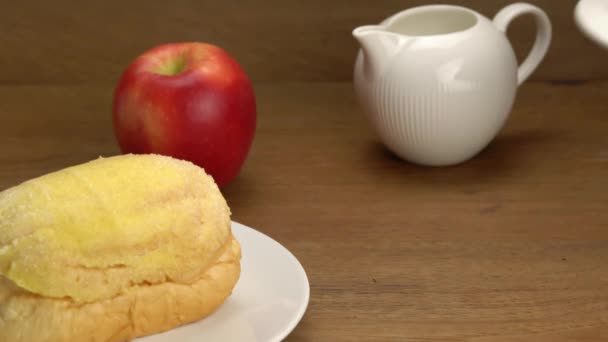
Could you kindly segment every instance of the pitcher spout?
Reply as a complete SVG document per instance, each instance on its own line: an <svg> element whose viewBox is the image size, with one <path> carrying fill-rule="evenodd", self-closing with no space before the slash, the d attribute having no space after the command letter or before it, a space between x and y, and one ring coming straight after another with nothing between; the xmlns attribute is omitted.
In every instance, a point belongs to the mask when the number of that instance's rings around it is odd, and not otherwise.
<svg viewBox="0 0 608 342"><path fill-rule="evenodd" d="M401 45L402 38L399 34L387 31L382 26L374 25L369 25L356 28L352 33L355 39L360 43L363 54L364 63L363 67L366 78L372 80L381 75L384 69L399 50Z"/></svg>

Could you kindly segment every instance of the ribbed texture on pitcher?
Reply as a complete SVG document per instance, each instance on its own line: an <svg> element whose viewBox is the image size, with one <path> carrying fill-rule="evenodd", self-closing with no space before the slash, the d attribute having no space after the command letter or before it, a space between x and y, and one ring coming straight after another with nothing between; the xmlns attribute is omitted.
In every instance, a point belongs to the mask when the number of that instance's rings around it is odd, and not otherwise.
<svg viewBox="0 0 608 342"><path fill-rule="evenodd" d="M447 165L457 163L472 157L488 144L502 124L509 108L505 105L490 109L477 100L480 94L487 94L488 90L477 82L437 82L434 86L426 88L409 86L401 80L388 77L369 85L370 95L367 99L370 112L368 113L385 145L400 157L418 163L430 165ZM496 110L501 115L493 115Z"/></svg>
<svg viewBox="0 0 608 342"><path fill-rule="evenodd" d="M385 79L374 87L374 93L372 100L379 115L375 116L378 128L382 130L381 134L384 138L389 139L388 144L393 145L399 145L406 144L414 149L418 145L427 143L435 137L438 133L441 116L445 116L447 106L445 100L450 91L444 87L438 88L424 94L416 93L402 87L389 79Z"/></svg>
<svg viewBox="0 0 608 342"><path fill-rule="evenodd" d="M412 154L417 154L417 151L428 151L445 138L447 133L443 130L448 126L455 124L453 114L450 110L448 102L454 92L444 84L439 84L433 89L421 92L420 89L408 89L402 85L402 82L395 82L389 77L374 85L371 105L375 110L375 115L371 115L381 136L388 147L396 153L406 158Z"/></svg>

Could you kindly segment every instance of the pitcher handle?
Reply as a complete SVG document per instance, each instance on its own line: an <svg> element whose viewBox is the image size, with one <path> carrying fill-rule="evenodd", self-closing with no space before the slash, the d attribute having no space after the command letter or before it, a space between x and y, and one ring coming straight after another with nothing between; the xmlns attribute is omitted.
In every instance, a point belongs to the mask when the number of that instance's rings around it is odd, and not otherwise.
<svg viewBox="0 0 608 342"><path fill-rule="evenodd" d="M521 85L532 73L538 66L546 54L550 44L552 35L552 30L551 23L546 13L541 9L533 5L526 3L514 3L504 8L496 14L493 20L494 25L500 30L506 33L508 26L512 20L521 15L532 14L534 17L537 29L535 41L532 49L524 61L520 66L518 70L518 85Z"/></svg>

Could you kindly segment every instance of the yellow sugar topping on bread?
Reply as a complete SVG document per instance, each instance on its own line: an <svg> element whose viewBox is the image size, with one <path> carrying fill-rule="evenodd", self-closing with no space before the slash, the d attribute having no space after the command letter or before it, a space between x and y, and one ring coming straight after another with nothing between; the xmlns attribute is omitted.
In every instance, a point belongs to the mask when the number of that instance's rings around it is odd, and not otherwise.
<svg viewBox="0 0 608 342"><path fill-rule="evenodd" d="M152 285L170 281L175 283L192 284L199 280L216 260L231 240L229 208L212 178L200 168L188 162L157 155L125 155L98 159L87 163L71 167L30 180L0 193L0 274L25 291L50 298L65 298L77 303L84 303L102 300L122 295L141 285Z"/></svg>

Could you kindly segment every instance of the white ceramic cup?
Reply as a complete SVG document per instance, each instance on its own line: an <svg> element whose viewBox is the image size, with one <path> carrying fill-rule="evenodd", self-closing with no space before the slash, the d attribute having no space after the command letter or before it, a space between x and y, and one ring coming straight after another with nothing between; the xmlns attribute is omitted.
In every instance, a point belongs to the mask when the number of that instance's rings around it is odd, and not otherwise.
<svg viewBox="0 0 608 342"><path fill-rule="evenodd" d="M575 8L574 16L576 24L585 36L603 48L608 49L608 0L580 0Z"/></svg>

